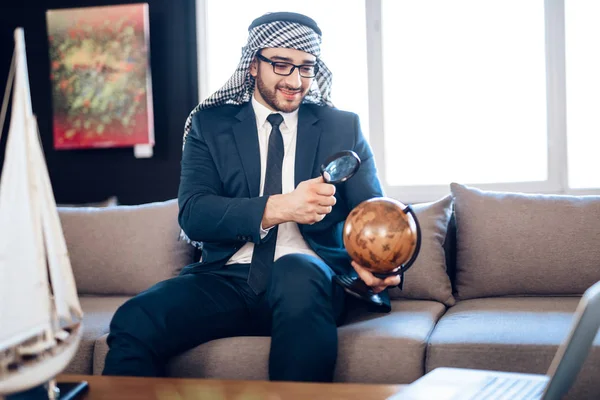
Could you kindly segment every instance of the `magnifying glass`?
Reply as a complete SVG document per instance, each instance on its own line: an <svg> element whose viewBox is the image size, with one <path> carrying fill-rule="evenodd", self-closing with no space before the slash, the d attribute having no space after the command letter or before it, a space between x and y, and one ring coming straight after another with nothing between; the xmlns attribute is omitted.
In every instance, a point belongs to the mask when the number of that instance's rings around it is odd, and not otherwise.
<svg viewBox="0 0 600 400"><path fill-rule="evenodd" d="M344 182L353 176L358 171L361 162L359 156L354 152L350 150L346 150L334 154L326 159L321 166L321 173L326 183L336 184Z"/></svg>

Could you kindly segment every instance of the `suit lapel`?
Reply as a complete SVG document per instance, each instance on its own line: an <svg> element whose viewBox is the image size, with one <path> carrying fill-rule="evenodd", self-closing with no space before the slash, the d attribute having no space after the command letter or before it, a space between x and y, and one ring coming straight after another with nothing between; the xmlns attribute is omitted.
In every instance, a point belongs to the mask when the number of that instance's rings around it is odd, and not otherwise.
<svg viewBox="0 0 600 400"><path fill-rule="evenodd" d="M257 132L255 115L250 102L244 105L236 116L239 122L233 126L234 137L236 144L242 163L248 186L250 197L258 197L260 190L260 151Z"/></svg>
<svg viewBox="0 0 600 400"><path fill-rule="evenodd" d="M316 154L321 133L321 129L314 124L319 120L311 109L305 106L301 106L299 110L297 133L295 163L295 188L301 182L312 178L312 172L314 168Z"/></svg>

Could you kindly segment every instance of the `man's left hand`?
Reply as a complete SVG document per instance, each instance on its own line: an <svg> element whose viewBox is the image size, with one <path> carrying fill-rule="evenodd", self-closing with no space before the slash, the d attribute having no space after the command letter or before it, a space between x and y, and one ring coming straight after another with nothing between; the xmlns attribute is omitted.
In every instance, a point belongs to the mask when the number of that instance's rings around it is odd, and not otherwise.
<svg viewBox="0 0 600 400"><path fill-rule="evenodd" d="M396 286L400 284L400 276L398 275L390 276L384 279L377 278L368 270L364 268L358 264L353 260L351 263L353 267L358 274L360 278L364 281L366 285L370 286L374 293L378 293L384 290L389 286Z"/></svg>

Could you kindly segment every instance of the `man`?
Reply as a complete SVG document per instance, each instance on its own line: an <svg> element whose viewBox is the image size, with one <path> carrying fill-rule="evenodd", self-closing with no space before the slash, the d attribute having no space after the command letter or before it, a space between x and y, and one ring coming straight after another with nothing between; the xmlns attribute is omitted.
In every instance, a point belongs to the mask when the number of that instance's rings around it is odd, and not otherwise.
<svg viewBox="0 0 600 400"><path fill-rule="evenodd" d="M154 376L163 374L165 364L170 357L208 341L225 337L248 335L272 335L268 374L272 380L332 381L337 353L337 326L342 323L345 309L345 291L331 281L334 275L349 273L352 267L342 241L342 226L350 210L364 200L382 195L371 150L362 135L357 115L333 109L330 99L331 74L319 56L321 32L313 19L294 13L271 13L254 20L249 29L249 41L236 72L225 86L192 111L186 125L179 196L179 220L184 237L201 249L200 261L185 267L178 277L159 283L124 304L114 316L108 341L109 347L104 374ZM361 168L352 178L336 188L319 177L319 164L334 152L353 149L362 160ZM353 268L376 293L399 283L399 276L379 280L358 265Z"/></svg>

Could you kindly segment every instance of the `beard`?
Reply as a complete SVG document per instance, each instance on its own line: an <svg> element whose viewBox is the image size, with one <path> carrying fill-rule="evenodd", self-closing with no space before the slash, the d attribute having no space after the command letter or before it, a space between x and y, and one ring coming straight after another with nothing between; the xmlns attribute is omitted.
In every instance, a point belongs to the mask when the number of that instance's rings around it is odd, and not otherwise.
<svg viewBox="0 0 600 400"><path fill-rule="evenodd" d="M304 98L308 94L308 89L303 89L303 87L292 87L282 83L277 85L272 89L268 87L261 78L259 74L256 79L257 88L264 101L273 109L277 111L287 113L292 112L298 109ZM302 94L299 98L292 101L281 98L278 97L278 89L282 89L294 92L301 92Z"/></svg>

